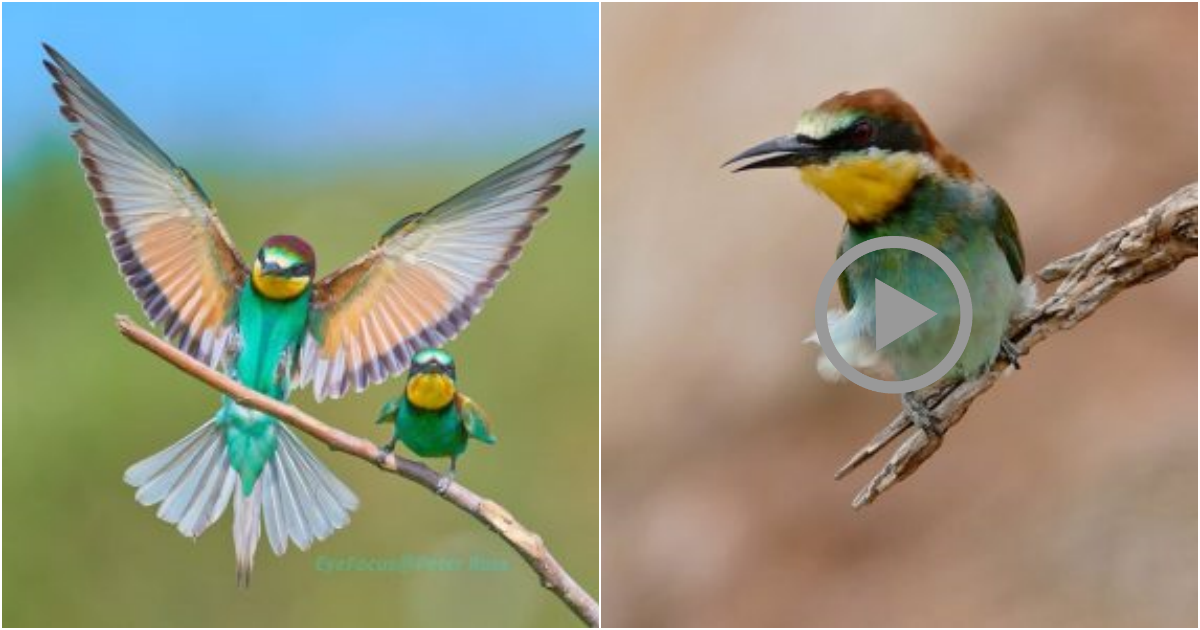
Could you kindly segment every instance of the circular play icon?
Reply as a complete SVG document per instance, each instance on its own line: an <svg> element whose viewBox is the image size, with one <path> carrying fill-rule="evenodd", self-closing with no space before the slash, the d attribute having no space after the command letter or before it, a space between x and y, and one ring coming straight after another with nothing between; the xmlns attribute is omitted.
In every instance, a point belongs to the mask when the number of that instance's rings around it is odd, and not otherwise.
<svg viewBox="0 0 1200 630"><path fill-rule="evenodd" d="M846 251L826 273L819 288L816 305L816 335L827 358L840 373L855 384L880 393L903 394L929 386L947 374L962 355L970 338L972 315L971 297L964 278L961 273L946 255L928 243L910 237L888 236L868 240ZM890 381L873 378L858 371L843 358L832 341L827 316L829 299L838 278L854 261L871 252L894 248L905 249L923 255L937 264L949 277L955 289L959 304L960 321L957 336L949 352L936 367L920 376L902 381ZM937 314L928 308L886 284L876 279L875 320L875 349L882 348Z"/></svg>

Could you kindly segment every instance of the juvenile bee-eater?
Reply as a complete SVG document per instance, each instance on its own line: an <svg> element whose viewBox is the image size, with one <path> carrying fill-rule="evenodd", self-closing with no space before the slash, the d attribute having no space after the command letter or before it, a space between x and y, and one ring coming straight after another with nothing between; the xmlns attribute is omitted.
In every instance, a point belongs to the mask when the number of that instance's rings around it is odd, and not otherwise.
<svg viewBox="0 0 1200 630"><path fill-rule="evenodd" d="M803 113L794 133L767 141L738 154L730 163L758 157L736 169L795 168L802 181L830 199L847 219L836 256L865 241L883 236L905 236L923 241L942 251L963 275L970 293L973 313L970 339L962 356L943 379L967 379L982 373L1000 354L1016 366L1015 348L1004 338L1010 319L1033 299L1032 285L1024 282L1024 256L1015 219L1006 202L962 160L944 147L911 105L886 88L838 95ZM839 291L846 311L829 311L830 334L840 354L855 368L889 372L901 381L917 377L932 369L948 354L959 329L959 301L950 279L933 261L914 251L887 248L860 257L838 278ZM876 278L938 314L879 350L875 342L875 284ZM936 421L911 393L901 396L906 409L922 429L936 432ZM824 355L817 366L824 377L837 377Z"/></svg>
<svg viewBox="0 0 1200 630"><path fill-rule="evenodd" d="M67 60L47 45L48 67L66 119L76 127L72 134L120 272L150 320L164 329L166 337L193 357L256 390L283 401L292 390L311 383L318 400L360 390L405 371L418 350L442 345L465 327L510 268L559 186L554 185L569 169L568 163L581 149L578 130L513 163L427 211L408 215L391 227L366 254L317 282L313 248L296 236L273 236L264 242L249 267L242 260L197 181L169 157ZM358 500L278 419L224 399L215 416L183 440L131 467L124 475L142 505L160 504L157 515L191 538L201 535L233 500L233 527L238 583L247 585L262 523L274 553L284 553L289 540L302 550L345 525Z"/></svg>
<svg viewBox="0 0 1200 630"><path fill-rule="evenodd" d="M457 374L453 357L443 350L433 348L420 351L415 357L402 395L386 403L378 416L377 424L393 422L392 439L381 447L381 459L394 450L397 441L403 442L412 452L422 457L446 457L450 458L449 477L443 479L443 485L452 479L455 472L457 459L467 449L469 437L493 445L496 439L492 433L487 415L481 407L457 389Z"/></svg>

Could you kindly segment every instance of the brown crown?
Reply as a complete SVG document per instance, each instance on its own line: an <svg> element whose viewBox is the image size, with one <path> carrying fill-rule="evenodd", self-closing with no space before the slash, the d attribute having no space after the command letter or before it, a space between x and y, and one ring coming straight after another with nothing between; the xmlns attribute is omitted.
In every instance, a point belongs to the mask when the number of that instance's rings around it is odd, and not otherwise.
<svg viewBox="0 0 1200 630"><path fill-rule="evenodd" d="M290 235L276 235L268 238L263 244L262 248L273 247L277 247L289 250L295 253L315 271L316 267L316 259L314 250L306 241L299 237Z"/></svg>
<svg viewBox="0 0 1200 630"><path fill-rule="evenodd" d="M972 179L975 175L969 165L942 145L914 107L892 90L885 88L874 88L853 93L843 92L821 103L816 109L830 112L845 111L860 111L887 119L901 121L915 127L926 141L928 153L950 176Z"/></svg>

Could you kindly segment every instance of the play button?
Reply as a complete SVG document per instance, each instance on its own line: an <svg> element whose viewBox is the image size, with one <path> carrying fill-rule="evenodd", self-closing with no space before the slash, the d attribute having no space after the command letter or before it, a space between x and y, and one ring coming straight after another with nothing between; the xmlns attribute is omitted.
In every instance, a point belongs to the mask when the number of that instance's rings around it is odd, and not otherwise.
<svg viewBox="0 0 1200 630"><path fill-rule="evenodd" d="M876 278L875 283L875 300L876 344L875 349L879 350L936 315L938 314Z"/></svg>
<svg viewBox="0 0 1200 630"><path fill-rule="evenodd" d="M934 246L914 238L897 236L885 236L867 240L845 251L827 272L818 291L815 314L817 339L830 363L848 380L873 391L889 394L903 394L932 385L948 373L963 354L969 341L972 321L971 297L963 276L948 257ZM958 299L959 313L959 325L956 338L948 354L932 369L921 376L901 381L890 381L873 378L858 371L843 358L832 340L826 311L835 285L840 275L859 258L874 251L893 248L904 249L915 252L932 260L946 273L954 287ZM927 321L937 313L876 279L876 351Z"/></svg>

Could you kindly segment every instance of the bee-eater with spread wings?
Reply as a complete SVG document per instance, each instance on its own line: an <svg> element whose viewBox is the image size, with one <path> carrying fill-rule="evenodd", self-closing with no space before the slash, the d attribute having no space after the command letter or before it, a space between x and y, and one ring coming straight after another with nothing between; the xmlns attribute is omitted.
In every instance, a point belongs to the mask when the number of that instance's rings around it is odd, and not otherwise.
<svg viewBox="0 0 1200 630"><path fill-rule="evenodd" d="M241 259L203 189L67 60L47 45L48 68L65 118L76 126L72 134L120 272L150 318L183 351L260 392L283 401L293 389L311 384L318 400L360 390L406 371L417 351L445 344L468 324L517 258L574 157L582 148L577 130L520 159L429 210L403 217L361 258L317 281L313 248L296 236L268 237L248 267ZM188 537L198 537L233 503L233 526L238 582L247 586L262 523L274 553L283 554L290 541L303 550L347 524L358 499L278 420L224 398L215 416L178 443L130 467L125 476L143 505L159 504L158 515Z"/></svg>

